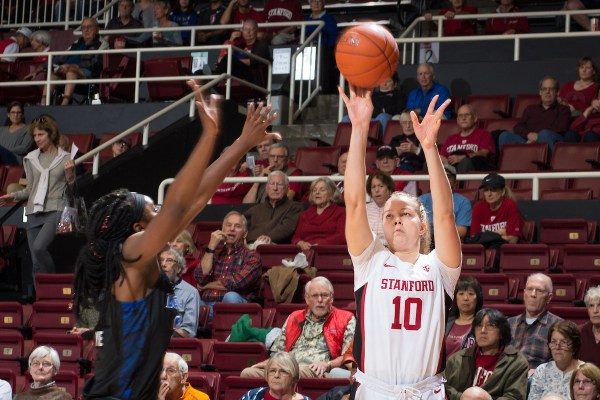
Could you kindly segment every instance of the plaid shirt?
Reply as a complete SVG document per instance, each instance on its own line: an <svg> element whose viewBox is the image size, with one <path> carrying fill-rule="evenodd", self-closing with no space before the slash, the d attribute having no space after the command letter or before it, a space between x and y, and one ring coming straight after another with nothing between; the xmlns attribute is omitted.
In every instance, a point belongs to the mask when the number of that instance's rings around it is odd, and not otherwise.
<svg viewBox="0 0 600 400"><path fill-rule="evenodd" d="M195 278L198 285L202 286L219 279L227 290L220 290L210 289L204 290L200 289L200 295L202 300L206 302L216 302L221 301L223 297L227 292L232 291L236 292L248 300L252 301L257 298L260 284L261 272L261 259L259 254L255 251L251 250L243 243L237 243L232 249L229 254L227 245L215 252L213 259L213 266L211 270L208 274L203 274L201 268L197 268L195 272Z"/></svg>
<svg viewBox="0 0 600 400"><path fill-rule="evenodd" d="M551 353L548 346L548 334L550 326L555 322L563 319L545 310L531 325L527 324L525 313L508 319L511 329L512 339L511 344L521 352L525 356L529 363L530 368L536 368L541 364L550 361L551 357Z"/></svg>

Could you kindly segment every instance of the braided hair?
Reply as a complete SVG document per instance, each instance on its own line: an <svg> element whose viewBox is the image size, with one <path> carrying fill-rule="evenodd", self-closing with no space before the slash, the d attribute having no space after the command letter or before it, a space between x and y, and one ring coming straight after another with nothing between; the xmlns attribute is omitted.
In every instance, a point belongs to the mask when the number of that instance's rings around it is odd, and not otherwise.
<svg viewBox="0 0 600 400"><path fill-rule="evenodd" d="M84 310L94 309L100 312L102 316L106 310L107 300L110 296L113 283L120 279L122 284L125 272L121 261L134 262L138 260L124 260L122 254L122 246L125 240L134 233L133 225L142 219L145 203L145 196L123 189L118 189L98 199L92 206L89 213L86 235L88 243L81 251L76 262L74 285L75 292L74 301L74 309L77 320Z"/></svg>

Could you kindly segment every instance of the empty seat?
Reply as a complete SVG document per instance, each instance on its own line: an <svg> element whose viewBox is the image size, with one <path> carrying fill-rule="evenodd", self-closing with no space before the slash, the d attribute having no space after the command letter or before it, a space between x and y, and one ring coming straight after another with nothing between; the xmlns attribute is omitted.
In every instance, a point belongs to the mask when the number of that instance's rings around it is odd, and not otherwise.
<svg viewBox="0 0 600 400"><path fill-rule="evenodd" d="M194 389L200 390L208 395L209 399L218 399L220 389L221 375L217 372L194 372L188 374L188 381Z"/></svg>
<svg viewBox="0 0 600 400"><path fill-rule="evenodd" d="M308 306L304 303L280 303L282 304L277 304L275 318L272 326L281 328L289 316L292 312L306 308Z"/></svg>
<svg viewBox="0 0 600 400"><path fill-rule="evenodd" d="M542 191L539 197L540 200L591 200L593 197L593 190L588 188L589 189L575 189L553 190L546 190Z"/></svg>
<svg viewBox="0 0 600 400"><path fill-rule="evenodd" d="M32 314L29 322L34 334L41 331L45 331L55 333L63 333L72 328L75 323L75 317L71 308L71 303L68 301L36 301L32 306Z"/></svg>
<svg viewBox="0 0 600 400"><path fill-rule="evenodd" d="M548 145L545 143L531 143L527 144L507 144L502 147L498 164L498 171L505 172L532 172L541 170L546 162L548 154Z"/></svg>
<svg viewBox="0 0 600 400"><path fill-rule="evenodd" d="M317 273L321 275L325 273L334 272L353 272L353 265L346 245L321 245L315 247L313 265L317 268Z"/></svg>
<svg viewBox="0 0 600 400"><path fill-rule="evenodd" d="M250 390L259 387L267 386L267 382L264 378L232 376L228 376L223 379L221 393L219 399L222 400L239 400Z"/></svg>
<svg viewBox="0 0 600 400"><path fill-rule="evenodd" d="M96 138L95 134L91 133L79 133L77 134L65 134L69 140L71 144L73 144L78 148L80 153L83 154L87 153L93 149ZM71 151L68 148L67 151Z"/></svg>
<svg viewBox="0 0 600 400"><path fill-rule="evenodd" d="M170 80L168 81L159 81L147 82L149 96L151 101L158 101L177 100L190 92L184 80ZM179 59L175 57L161 58L143 61L144 77L162 77L183 76L188 74L182 67Z"/></svg>
<svg viewBox="0 0 600 400"><path fill-rule="evenodd" d="M389 145L392 139L396 136L402 135L403 133L401 124L399 120L390 120L387 124L384 132L383 141L384 144Z"/></svg>
<svg viewBox="0 0 600 400"><path fill-rule="evenodd" d="M549 306L549 310L554 314L564 319L572 321L580 327L589 321L589 317L586 307L566 306L559 304L554 304L554 298Z"/></svg>
<svg viewBox="0 0 600 400"><path fill-rule="evenodd" d="M568 187L568 178L548 178L546 179L539 179L539 194L549 191L557 191L566 190ZM516 181L515 188L520 190L529 189L531 190L534 182L530 179L521 179Z"/></svg>
<svg viewBox="0 0 600 400"><path fill-rule="evenodd" d="M486 130L490 132L499 131L512 131L515 125L519 120L512 118L510 119L492 119L486 120L484 126Z"/></svg>
<svg viewBox="0 0 600 400"><path fill-rule="evenodd" d="M296 151L295 164L298 169L302 170L304 175L314 175L318 176L322 175L326 176L331 174L333 172L330 166L333 166L337 168L337 162L341 152L340 147L299 147Z"/></svg>
<svg viewBox="0 0 600 400"><path fill-rule="evenodd" d="M223 341L227 338L231 331L232 325L236 323L243 314L247 314L250 316L251 326L262 329L263 325L262 317L263 313L262 308L258 303L216 303L213 308L212 334L212 338Z"/></svg>
<svg viewBox="0 0 600 400"><path fill-rule="evenodd" d="M244 369L269 358L267 350L263 342L245 342L241 343L235 342L214 342L212 350L212 355L208 362L213 365L223 378L234 375L239 376L243 369Z"/></svg>
<svg viewBox="0 0 600 400"><path fill-rule="evenodd" d="M198 248L203 248L209 243L210 239L211 233L216 230L220 230L222 227L222 221L198 221L194 226L193 232L191 232L194 243L196 244Z"/></svg>
<svg viewBox="0 0 600 400"><path fill-rule="evenodd" d="M600 244L576 244L574 245L566 245L563 249L563 268L565 272L576 274L578 273L585 274L600 274Z"/></svg>
<svg viewBox="0 0 600 400"><path fill-rule="evenodd" d="M351 122L339 122L338 124L332 146L349 146L352 127ZM370 145L375 145L380 144L381 140L380 139L381 125L379 121L371 121L369 127L368 137L368 141Z"/></svg>
<svg viewBox="0 0 600 400"><path fill-rule="evenodd" d="M515 96L515 99L512 112L512 118L518 119L522 116L525 109L530 105L535 105L540 104L540 98L539 94L519 94Z"/></svg>
<svg viewBox="0 0 600 400"><path fill-rule="evenodd" d="M486 250L484 246L480 244L462 244L462 251L463 257L462 270L465 271L483 272L485 267L488 266L488 261L486 258Z"/></svg>
<svg viewBox="0 0 600 400"><path fill-rule="evenodd" d="M508 278L505 274L499 273L474 273L470 271L465 271L463 275L471 276L477 279L481 285L483 293L484 302L489 303L507 303L509 296L509 289Z"/></svg>
<svg viewBox="0 0 600 400"><path fill-rule="evenodd" d="M593 199L600 199L600 178L573 178L571 188L574 189L591 189L593 193Z"/></svg>
<svg viewBox="0 0 600 400"><path fill-rule="evenodd" d="M457 125L456 120L442 120L438 133L436 141L439 147L444 143L449 136L459 133L461 129Z"/></svg>
<svg viewBox="0 0 600 400"><path fill-rule="evenodd" d="M519 272L548 272L550 268L550 254L548 246L544 244L503 244L500 249L500 272L514 271Z"/></svg>
<svg viewBox="0 0 600 400"><path fill-rule="evenodd" d="M506 94L507 95L472 95L467 97L466 103L471 105L474 109L478 118L481 119L490 119L510 116L509 112L510 106L510 95Z"/></svg>
<svg viewBox="0 0 600 400"><path fill-rule="evenodd" d="M349 379L331 378L324 379L322 378L301 378L297 385L297 391L302 394L312 399L316 399L333 388L337 386L343 386L348 385L351 383Z"/></svg>
<svg viewBox="0 0 600 400"><path fill-rule="evenodd" d="M293 259L300 251L299 246L293 245L269 244L271 245L259 245L256 249L261 256L261 262L263 267L263 271L269 267L283 265L282 260L285 259ZM312 265L312 255L307 256L309 265Z"/></svg>
<svg viewBox="0 0 600 400"><path fill-rule="evenodd" d="M598 170L600 169L600 143L572 143L560 142L555 144L550 165L553 170L571 170L575 171Z"/></svg>
<svg viewBox="0 0 600 400"><path fill-rule="evenodd" d="M73 297L73 286L74 274L70 273L60 274L49 274L41 273L35 275L36 300L71 300Z"/></svg>
<svg viewBox="0 0 600 400"><path fill-rule="evenodd" d="M169 342L168 347L168 351L179 354L186 362L190 370L199 370L201 365L204 363L203 350L203 346L199 339L193 338L180 338L172 337Z"/></svg>
<svg viewBox="0 0 600 400"><path fill-rule="evenodd" d="M586 220L582 219L542 219L540 222L540 242L547 244L582 244L588 242L588 224Z"/></svg>
<svg viewBox="0 0 600 400"><path fill-rule="evenodd" d="M21 330L25 324L24 322L22 305L17 302L0 302L0 329L5 330Z"/></svg>
<svg viewBox="0 0 600 400"><path fill-rule="evenodd" d="M109 79L131 78L136 76L136 58L124 54L104 53L104 68L99 75L101 79ZM99 90L100 98L103 103L122 102L134 102L135 82L123 82L111 81L100 83ZM107 62L109 58L117 59L116 65L111 65Z"/></svg>
<svg viewBox="0 0 600 400"><path fill-rule="evenodd" d="M5 368L11 371L16 375L19 376L24 372L27 367L24 345L24 339L20 332L15 330L0 330L0 369Z"/></svg>

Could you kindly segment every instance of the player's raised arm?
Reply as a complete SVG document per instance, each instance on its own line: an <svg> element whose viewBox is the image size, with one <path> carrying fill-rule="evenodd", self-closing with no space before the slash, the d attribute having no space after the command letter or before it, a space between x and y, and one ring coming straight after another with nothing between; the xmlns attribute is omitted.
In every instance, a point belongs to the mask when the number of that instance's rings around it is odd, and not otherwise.
<svg viewBox="0 0 600 400"><path fill-rule="evenodd" d="M361 97L355 92L360 89L350 87L350 98L348 98L341 88L338 88L347 108L352 125L352 129L344 182L344 197L346 208L346 239L350 255L360 255L374 239L368 223L366 208L366 173L365 160L369 126L373 110L371 91L365 91Z"/></svg>
<svg viewBox="0 0 600 400"><path fill-rule="evenodd" d="M456 268L460 266L461 260L461 245L455 222L452 193L436 144L438 132L445 108L450 104L450 100L446 100L435 112L434 109L438 96L434 96L421 123L414 112L411 113L415 133L421 144L425 157L430 178L430 188L433 206L435 249L439 259L448 267Z"/></svg>

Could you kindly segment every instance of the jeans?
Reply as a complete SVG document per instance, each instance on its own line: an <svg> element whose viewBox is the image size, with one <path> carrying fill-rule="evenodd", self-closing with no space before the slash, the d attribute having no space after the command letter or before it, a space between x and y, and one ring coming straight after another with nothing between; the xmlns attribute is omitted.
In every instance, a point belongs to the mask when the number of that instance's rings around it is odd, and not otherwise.
<svg viewBox="0 0 600 400"><path fill-rule="evenodd" d="M559 142L580 142L580 139L577 134L571 131L567 132L563 135L547 129L542 129L538 134L537 143L547 143L549 148L549 152L553 153L554 145ZM500 151L505 144L522 144L527 142L527 140L519 135L516 134L509 131L504 131L499 137L499 149Z"/></svg>
<svg viewBox="0 0 600 400"><path fill-rule="evenodd" d="M220 302L227 303L247 303L249 301L236 292L231 291L225 294ZM213 307L216 301L210 302L206 302L200 299L200 305L208 305L210 310L209 311L209 316L208 320L212 322L213 316Z"/></svg>

